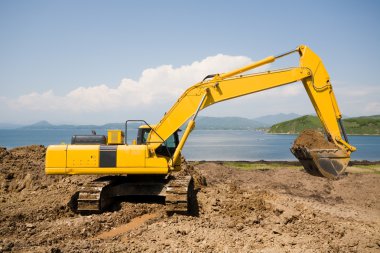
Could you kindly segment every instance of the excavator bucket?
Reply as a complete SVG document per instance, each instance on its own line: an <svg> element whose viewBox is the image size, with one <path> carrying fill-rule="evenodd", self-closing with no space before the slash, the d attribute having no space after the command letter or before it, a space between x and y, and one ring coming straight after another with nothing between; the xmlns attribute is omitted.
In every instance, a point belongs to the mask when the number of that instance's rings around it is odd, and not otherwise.
<svg viewBox="0 0 380 253"><path fill-rule="evenodd" d="M295 140L293 145L290 150L293 154L301 163L307 172L312 175L335 179L339 177L345 170L348 165L350 158L350 153L348 153L336 144L331 141L329 141L325 138L324 134L316 130L308 129L302 132Z"/></svg>
<svg viewBox="0 0 380 253"><path fill-rule="evenodd" d="M301 163L307 172L312 175L324 177L332 179L338 178L345 170L348 165L350 158L349 154L342 150L338 148L334 149L309 149L305 147L300 147L296 148L292 147L291 151L294 155Z"/></svg>

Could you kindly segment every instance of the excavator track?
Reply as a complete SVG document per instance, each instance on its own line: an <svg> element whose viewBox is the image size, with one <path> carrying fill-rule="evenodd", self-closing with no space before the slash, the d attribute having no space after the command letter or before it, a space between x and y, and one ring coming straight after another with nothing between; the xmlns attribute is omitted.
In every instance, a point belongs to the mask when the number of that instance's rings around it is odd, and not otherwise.
<svg viewBox="0 0 380 253"><path fill-rule="evenodd" d="M90 182L80 187L77 202L77 206L76 211L83 214L101 213L111 205L115 197L126 196L135 196L139 195L150 196L161 196L165 197L165 207L167 213L171 215L175 213L182 214L188 214L191 210L191 206L194 195L194 186L192 177L189 175L183 176L175 175L171 175L163 181L141 181L131 180L127 181L126 178L120 177L103 177Z"/></svg>
<svg viewBox="0 0 380 253"><path fill-rule="evenodd" d="M184 176L176 176L170 180L166 187L165 200L166 208L166 212L169 214L179 213L180 214L186 214L190 212L191 206L191 201L193 197L193 178L189 175Z"/></svg>
<svg viewBox="0 0 380 253"><path fill-rule="evenodd" d="M112 184L112 180L99 178L99 179L90 182L85 185L80 187L77 202L77 211L80 213L99 213L103 211L111 202L111 200L107 193L107 188Z"/></svg>

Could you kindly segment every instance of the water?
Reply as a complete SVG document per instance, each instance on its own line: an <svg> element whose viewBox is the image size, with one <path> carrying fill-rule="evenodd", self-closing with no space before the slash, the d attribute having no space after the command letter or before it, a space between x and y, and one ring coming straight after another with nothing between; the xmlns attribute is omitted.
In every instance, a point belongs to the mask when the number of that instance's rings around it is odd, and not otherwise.
<svg viewBox="0 0 380 253"><path fill-rule="evenodd" d="M189 160L244 160L248 161L265 160L295 160L289 149L297 135L272 135L257 131L241 130L219 130L215 131L207 130L194 130L188 140L184 147L183 154ZM4 146L8 148L36 144L41 144L46 146L51 144L70 143L72 134L89 134L91 130L81 129L70 129L36 130L18 129L16 130L0 130L0 146ZM353 160L364 160L375 161L380 160L380 136L349 136L350 143L359 149L351 155ZM128 133L128 143L136 136L136 130L130 130ZM98 134L106 134L106 129L95 129Z"/></svg>
<svg viewBox="0 0 380 253"><path fill-rule="evenodd" d="M241 130L220 130L216 131L204 130L198 130L193 132L186 144L183 153L188 160L225 160L229 161L240 160L250 161L265 160L271 161L276 160L294 160L296 159L289 150L293 142L297 135L273 135L257 131ZM351 156L351 160L363 160L376 161L380 160L380 136L348 136L350 143L358 149Z"/></svg>

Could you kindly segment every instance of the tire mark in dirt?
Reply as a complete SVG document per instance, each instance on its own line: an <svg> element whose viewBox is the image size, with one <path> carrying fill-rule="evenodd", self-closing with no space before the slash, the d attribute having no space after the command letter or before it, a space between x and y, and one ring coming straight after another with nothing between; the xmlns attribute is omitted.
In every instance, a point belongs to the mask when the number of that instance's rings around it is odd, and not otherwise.
<svg viewBox="0 0 380 253"><path fill-rule="evenodd" d="M151 220L159 217L161 215L158 213L149 213L138 217L134 218L129 222L120 226L114 228L108 231L102 233L95 237L95 239L106 239L115 237L119 235L124 234L139 227L147 222Z"/></svg>

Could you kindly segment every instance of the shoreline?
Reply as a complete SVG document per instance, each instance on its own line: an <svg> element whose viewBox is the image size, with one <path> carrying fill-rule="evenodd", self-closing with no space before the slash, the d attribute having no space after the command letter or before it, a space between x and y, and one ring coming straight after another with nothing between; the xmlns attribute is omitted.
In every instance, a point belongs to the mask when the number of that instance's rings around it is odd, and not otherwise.
<svg viewBox="0 0 380 253"><path fill-rule="evenodd" d="M213 163L219 163L219 164L223 163L232 162L238 163L255 164L273 164L286 165L301 166L301 163L297 160L266 160L262 159L258 160L206 160L202 159L198 160L188 159L185 158L186 160L193 163L204 163L208 162ZM360 165L380 165L380 160L367 160L364 159L360 160L352 160L349 162L349 166ZM11 151L14 149L18 149L27 148L33 146L42 146L46 149L46 146L39 144L36 144L32 145L20 146L9 148L2 146L0 146L0 150L2 149L4 150Z"/></svg>
<svg viewBox="0 0 380 253"><path fill-rule="evenodd" d="M380 136L380 134L347 134L347 136ZM275 135L298 135L301 133L272 133L266 132L266 134Z"/></svg>
<svg viewBox="0 0 380 253"><path fill-rule="evenodd" d="M265 160L250 161L242 160L187 160L188 162L195 163L201 163L199 164L206 163L215 163L220 164L233 162L234 163L258 164L266 164L271 165L269 164L287 165L298 166L302 166L300 162L296 160L287 161L275 160L271 161ZM380 160L375 161L361 160L351 160L348 166L363 165L380 165Z"/></svg>

